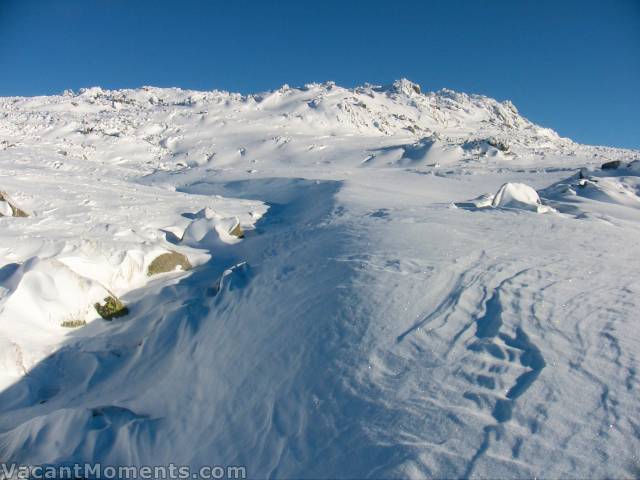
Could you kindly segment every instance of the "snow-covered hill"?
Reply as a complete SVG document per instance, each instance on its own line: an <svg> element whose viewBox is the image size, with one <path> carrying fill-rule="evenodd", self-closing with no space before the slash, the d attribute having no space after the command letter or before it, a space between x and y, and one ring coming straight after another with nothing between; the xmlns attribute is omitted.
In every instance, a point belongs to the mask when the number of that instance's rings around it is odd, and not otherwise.
<svg viewBox="0 0 640 480"><path fill-rule="evenodd" d="M245 465L250 478L479 477L634 477L640 473L639 331L637 325L640 285L640 151L579 145L523 118L512 103L445 90L424 94L418 85L402 79L390 85L346 89L329 82L251 95L153 88L113 91L92 88L50 97L0 99L0 458L28 465L96 462L115 465ZM104 321L98 312L115 304L123 315Z"/></svg>

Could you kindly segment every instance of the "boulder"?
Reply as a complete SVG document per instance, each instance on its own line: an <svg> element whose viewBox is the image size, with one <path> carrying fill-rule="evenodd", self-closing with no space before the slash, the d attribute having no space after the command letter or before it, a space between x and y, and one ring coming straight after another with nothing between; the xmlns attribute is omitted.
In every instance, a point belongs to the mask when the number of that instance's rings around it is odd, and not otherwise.
<svg viewBox="0 0 640 480"><path fill-rule="evenodd" d="M229 231L229 235L234 236L238 238L244 238L244 231L241 226L239 222L238 221Z"/></svg>
<svg viewBox="0 0 640 480"><path fill-rule="evenodd" d="M148 276L175 271L178 269L184 271L190 270L192 266L188 259L185 255L175 251L171 251L162 254L157 257L149 264L147 274Z"/></svg>
<svg viewBox="0 0 640 480"><path fill-rule="evenodd" d="M604 170L613 170L618 169L621 165L621 161L619 160L613 160L615 161L610 161L605 163L601 165L601 169Z"/></svg>
<svg viewBox="0 0 640 480"><path fill-rule="evenodd" d="M507 142L502 140L497 139L493 137L489 137L486 141L489 145L503 152L505 152L509 151L509 146Z"/></svg>
<svg viewBox="0 0 640 480"><path fill-rule="evenodd" d="M95 303L94 307L99 315L106 320L110 320L129 314L128 309L118 298L113 295L111 295L104 298L104 304L102 305L99 303Z"/></svg>
<svg viewBox="0 0 640 480"><path fill-rule="evenodd" d="M17 217L27 217L28 215L26 212L15 206L15 204L13 203L5 192L0 191L0 216Z"/></svg>

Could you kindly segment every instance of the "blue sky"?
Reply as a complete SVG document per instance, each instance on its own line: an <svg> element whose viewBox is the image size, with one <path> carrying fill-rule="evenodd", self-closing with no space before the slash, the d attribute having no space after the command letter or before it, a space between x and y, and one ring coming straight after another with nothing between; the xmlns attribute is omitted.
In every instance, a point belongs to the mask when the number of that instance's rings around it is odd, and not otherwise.
<svg viewBox="0 0 640 480"><path fill-rule="evenodd" d="M640 148L640 0L582 1L411 1L395 0L249 1L179 0L0 0L0 96L48 94L94 85L117 88L151 85L203 89L223 89L248 93L275 88L286 82L293 86L315 81L333 80L346 87L366 82L384 84L404 76L421 84L424 90L452 89L512 100L526 117L581 142Z"/></svg>

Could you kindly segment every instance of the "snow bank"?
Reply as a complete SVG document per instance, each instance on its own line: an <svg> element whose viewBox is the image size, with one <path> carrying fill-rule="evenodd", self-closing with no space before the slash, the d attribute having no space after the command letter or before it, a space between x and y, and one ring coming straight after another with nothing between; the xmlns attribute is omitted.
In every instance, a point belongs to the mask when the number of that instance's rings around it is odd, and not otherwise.
<svg viewBox="0 0 640 480"><path fill-rule="evenodd" d="M0 323L0 364L5 366L0 374L0 390L14 381L67 341L100 327L93 322L100 317L93 306L112 294L127 303L127 296L148 285L172 282L179 273L170 270L159 275L149 275L149 267L157 257L175 251L187 258L182 263L198 267L211 258L206 245L179 244L179 240L194 218L191 213L206 208L209 216L216 217L217 235L230 242L239 241L232 233L233 229L251 228L267 209L263 202L177 192L175 185L143 185L139 177L149 170L147 160L156 151L131 132L131 112L112 116L96 113L98 118L91 119L89 114L79 115L81 122L69 129L74 120L52 126L36 113L25 113L25 123L21 125L0 118L0 135L13 140L0 143L0 170L3 190L0 194ZM76 119L75 107L65 100L52 111L53 116L70 114ZM105 93L93 90L73 101L100 103ZM96 133L96 128L113 123L123 134L118 136ZM16 205L31 213L27 218L14 218L23 215ZM85 125L90 133L78 133L78 125ZM11 103L9 116L16 121ZM41 142L42 135L48 135L48 142ZM7 106L0 99L0 110ZM72 330L65 327L89 327Z"/></svg>
<svg viewBox="0 0 640 480"><path fill-rule="evenodd" d="M42 260L33 258L18 267L14 273L1 284L4 289L4 301L0 300L0 323L26 323L47 328L60 326L62 320L93 320L97 316L92 304L103 300L110 292L99 282L80 275L57 259Z"/></svg>
<svg viewBox="0 0 640 480"><path fill-rule="evenodd" d="M598 211L601 219L613 217L633 219L637 217L637 209L640 209L640 168L637 160L626 165L615 168L599 169L593 170L583 169L577 174L560 181L541 191L544 197L562 203L561 210L568 213L579 214Z"/></svg>
<svg viewBox="0 0 640 480"><path fill-rule="evenodd" d="M2 337L0 344L0 363L3 367L0 373L0 389L5 388L11 383L26 373L39 361L57 347L69 330L65 326L80 326L92 321L99 317L94 307L94 303L99 303L112 294L103 285L96 281L78 274L57 259L40 259L35 257L20 265L9 264L2 268L7 273L0 281L0 330Z"/></svg>
<svg viewBox="0 0 640 480"><path fill-rule="evenodd" d="M231 244L236 243L245 235L238 217L224 217L211 209L205 208L196 215L197 218L192 221L185 230L181 243L188 246L203 248L210 248L220 243Z"/></svg>
<svg viewBox="0 0 640 480"><path fill-rule="evenodd" d="M459 202L455 204L458 207L462 208L479 209L492 207L493 200L495 196L495 194L485 193L467 202Z"/></svg>

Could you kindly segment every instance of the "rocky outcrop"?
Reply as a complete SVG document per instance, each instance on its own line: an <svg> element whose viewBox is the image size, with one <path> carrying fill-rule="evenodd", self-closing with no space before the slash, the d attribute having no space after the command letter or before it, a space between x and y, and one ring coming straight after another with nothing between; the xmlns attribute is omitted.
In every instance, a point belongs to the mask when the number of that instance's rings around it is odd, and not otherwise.
<svg viewBox="0 0 640 480"><path fill-rule="evenodd" d="M185 255L175 251L171 251L160 255L151 262L148 267L147 275L151 276L163 273L179 270L185 271L189 270L193 267Z"/></svg>
<svg viewBox="0 0 640 480"><path fill-rule="evenodd" d="M17 217L28 217L28 214L23 210L17 207L5 192L0 191L0 216Z"/></svg>

